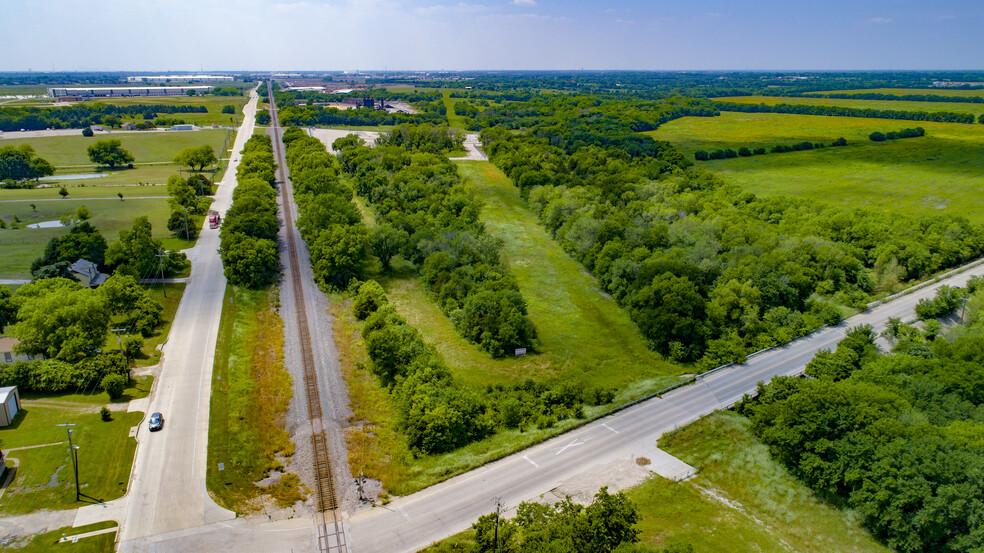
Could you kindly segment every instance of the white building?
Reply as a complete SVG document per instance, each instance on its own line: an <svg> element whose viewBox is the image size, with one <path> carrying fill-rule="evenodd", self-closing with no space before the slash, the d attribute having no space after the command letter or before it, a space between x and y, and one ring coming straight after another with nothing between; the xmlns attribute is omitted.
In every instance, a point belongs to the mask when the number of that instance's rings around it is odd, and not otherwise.
<svg viewBox="0 0 984 553"><path fill-rule="evenodd" d="M182 82L230 82L236 79L232 76L210 75L158 75L154 76L131 76L127 77L127 82L134 83L144 82L149 83Z"/></svg>
<svg viewBox="0 0 984 553"><path fill-rule="evenodd" d="M54 98L70 97L75 98L99 98L120 97L175 96L187 95L189 91L193 91L197 94L202 94L210 91L213 86L157 86L153 87L105 87L83 88L48 88L48 95Z"/></svg>
<svg viewBox="0 0 984 553"><path fill-rule="evenodd" d="M19 398L19 394L16 386L0 388L0 427L9 426L12 422L17 413L21 408L21 404Z"/></svg>

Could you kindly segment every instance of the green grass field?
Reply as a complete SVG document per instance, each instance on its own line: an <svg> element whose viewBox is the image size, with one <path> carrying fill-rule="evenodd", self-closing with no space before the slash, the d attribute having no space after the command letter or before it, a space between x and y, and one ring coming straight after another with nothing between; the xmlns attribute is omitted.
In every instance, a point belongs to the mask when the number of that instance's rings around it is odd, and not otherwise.
<svg viewBox="0 0 984 553"><path fill-rule="evenodd" d="M495 360L458 336L450 322L427 297L425 288L415 279L388 279L383 282L390 300L427 341L436 347L461 381L470 385L481 386L491 382L504 383L530 378L541 379L576 377L586 384L622 388L634 381L646 381L655 390L676 380L681 368L658 358L647 346L636 325L612 299L600 291L595 280L573 259L566 254L540 225L511 181L489 162L465 161L456 162L469 187L485 202L481 215L488 232L504 241L503 256L528 305L529 316L537 328L542 352L515 359Z"/></svg>
<svg viewBox="0 0 984 553"><path fill-rule="evenodd" d="M8 459L18 459L19 465L14 480L0 501L0 513L7 516L31 512L41 509L67 509L114 499L123 495L127 489L136 443L134 439L129 437L130 428L140 423L144 413L114 412L112 421L103 422L98 412L91 412L95 407L84 403L58 402L56 406L45 400L24 400L22 409L11 426L0 429L0 441L5 449L18 447L41 446L12 451L7 455ZM77 502L71 462L67 449L65 429L54 424L67 422L74 423L73 443L79 446L79 475L83 497Z"/></svg>
<svg viewBox="0 0 984 553"><path fill-rule="evenodd" d="M206 486L212 496L220 505L240 513L256 510L261 495L270 494L284 507L304 498L304 487L297 482L262 488L253 483L266 475L262 467L277 465L276 458L293 455L294 445L285 429L284 416L291 398L291 377L283 365L283 324L272 302L273 296L269 290L254 291L227 286L225 295L226 307L222 311L216 348L209 419L208 462L206 474ZM218 469L221 462L225 470Z"/></svg>
<svg viewBox="0 0 984 553"><path fill-rule="evenodd" d="M984 200L984 190L980 185L984 172L984 158L980 154L984 145L984 126L940 123L918 123L928 132L926 137L874 143L866 137L873 131L899 130L911 122L873 119L777 114L757 114L726 112L719 117L709 118L688 117L669 122L648 135L672 142L690 156L698 149L710 150L724 147L763 146L807 140L828 142L842 136L850 143L846 147L729 159L698 163L727 179L760 194L791 194L846 207L864 207L916 216L942 213L965 216L974 221L984 221L984 213L974 207Z"/></svg>
<svg viewBox="0 0 984 553"><path fill-rule="evenodd" d="M740 97L727 97L715 98L713 100L739 103L772 105L777 104L802 105L817 105L864 109L939 112L968 113L974 114L975 118L984 112L984 104L940 102L914 102L908 101L847 99L796 97L742 96ZM889 120L902 124L911 123L901 120Z"/></svg>
<svg viewBox="0 0 984 553"><path fill-rule="evenodd" d="M231 145L230 131L208 129L196 131L164 131L112 132L92 137L76 136L63 136L35 137L23 139L4 139L0 144L3 146L27 144L34 148L37 155L47 160L58 169L55 173L80 173L85 171L76 169L92 169L94 166L88 157L87 147L99 140L114 139L120 140L124 149L132 153L137 163L162 162L170 164L177 153L184 148L201 146L207 144L212 146L217 155L223 155L223 146L228 138Z"/></svg>
<svg viewBox="0 0 984 553"><path fill-rule="evenodd" d="M443 101L447 110L448 126L453 129L465 130L465 118L461 116L456 115L454 108L455 103L464 100L457 98L451 98L450 95L452 91L446 89L442 91L443 97Z"/></svg>
<svg viewBox="0 0 984 553"><path fill-rule="evenodd" d="M25 224L44 221L58 220L65 215L73 216L76 208L84 204L91 213L90 223L94 225L110 243L116 240L119 230L131 228L133 219L141 215L148 215L156 238L169 238L173 235L165 226L170 213L170 208L165 197L149 199L73 199L71 194L63 200L29 202L21 201L4 201L8 192L25 192L19 191L0 190L0 216L9 228L0 229L0 249L3 253L4 262L0 266L0 278L30 278L30 263L39 256L50 238L63 235L69 231L69 227L41 228L10 228L15 215ZM54 192L49 189L36 190L39 197L46 198ZM115 195L116 188L109 188L102 197ZM129 190L143 190L140 188L133 188Z"/></svg>
<svg viewBox="0 0 984 553"><path fill-rule="evenodd" d="M898 95L929 95L959 97L973 97L977 96L984 97L984 89L969 90L940 88L917 89L905 88L876 88L872 89L843 90L821 91L806 94L855 94L874 93Z"/></svg>

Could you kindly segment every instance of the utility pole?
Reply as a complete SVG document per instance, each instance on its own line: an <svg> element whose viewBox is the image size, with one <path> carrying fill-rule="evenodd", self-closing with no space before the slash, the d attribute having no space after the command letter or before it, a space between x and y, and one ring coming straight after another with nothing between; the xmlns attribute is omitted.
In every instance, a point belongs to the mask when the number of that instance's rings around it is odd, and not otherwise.
<svg viewBox="0 0 984 553"><path fill-rule="evenodd" d="M125 353L122 348L122 346L120 334L128 331L128 328L112 328L111 330L116 336L118 341L118 345L121 353L125 359L127 358ZM128 363L128 358L127 361Z"/></svg>
<svg viewBox="0 0 984 553"><path fill-rule="evenodd" d="M163 259L167 257L167 253L160 253L155 255L155 257L159 258L159 273L161 277L161 280L163 295L166 299L166 282L164 281L163 264Z"/></svg>
<svg viewBox="0 0 984 553"><path fill-rule="evenodd" d="M361 453L360 470L359 475L356 481L358 492L359 501L365 501L366 499L364 495L364 484L366 480L364 476L364 460L366 436L365 424L363 422L362 429L363 436Z"/></svg>
<svg viewBox="0 0 984 553"><path fill-rule="evenodd" d="M499 543L498 532L499 520L502 510L502 505L500 497L497 496L492 499L496 507L495 527L494 532L494 541L496 553L500 552Z"/></svg>
<svg viewBox="0 0 984 553"><path fill-rule="evenodd" d="M72 438L73 430L69 427L75 427L74 423L69 423L67 422L63 424L56 424L56 426L62 426L66 427L69 445L69 451L72 456L76 489L76 501L80 501L80 488L78 470L78 466L77 451L78 447L73 445Z"/></svg>

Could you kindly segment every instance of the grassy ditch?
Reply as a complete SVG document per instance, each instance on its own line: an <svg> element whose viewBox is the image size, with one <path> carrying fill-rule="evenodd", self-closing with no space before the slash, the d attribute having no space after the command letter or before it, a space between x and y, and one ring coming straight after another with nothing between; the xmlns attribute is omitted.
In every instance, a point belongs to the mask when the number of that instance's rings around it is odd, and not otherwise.
<svg viewBox="0 0 984 553"><path fill-rule="evenodd" d="M7 452L8 461L16 458L20 463L13 481L0 501L0 514L7 516L27 513L43 509L68 509L115 499L126 493L136 445L135 439L129 436L130 429L141 421L143 413L114 412L110 421L102 421L97 406L86 403L35 401L25 400L13 424L0 430L0 440L5 451L12 448L26 448ZM82 496L80 501L76 501L72 464L67 447L66 428L54 426L66 422L73 424L73 443L78 446L79 474Z"/></svg>
<svg viewBox="0 0 984 553"><path fill-rule="evenodd" d="M283 470L283 462L293 454L294 445L285 429L285 415L292 395L291 378L283 365L283 327L272 292L268 290L253 291L229 286L226 291L216 350L211 397L206 485L211 495L220 505L240 513L254 511L271 497L282 505L288 506L305 497L306 491L293 474L284 474L279 483L261 487L255 483L265 478L273 471Z"/></svg>

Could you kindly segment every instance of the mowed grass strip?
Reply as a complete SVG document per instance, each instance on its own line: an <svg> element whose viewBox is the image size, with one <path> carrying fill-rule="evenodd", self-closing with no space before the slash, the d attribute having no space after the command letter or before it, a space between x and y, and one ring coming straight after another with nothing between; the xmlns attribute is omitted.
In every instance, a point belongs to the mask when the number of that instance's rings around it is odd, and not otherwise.
<svg viewBox="0 0 984 553"><path fill-rule="evenodd" d="M53 552L78 553L113 553L115 549L116 532L108 532L81 539L74 543L70 541L58 543L63 536L73 536L95 531L117 527L117 522L107 521L76 527L65 527L21 540L17 540L6 546L8 551L14 551L18 553L49 553Z"/></svg>
<svg viewBox="0 0 984 553"><path fill-rule="evenodd" d="M717 101L750 104L759 104L774 105L778 104L832 106L859 109L936 112L970 113L978 116L984 112L984 104L966 103L881 100L847 99L812 97L782 97L760 96L740 96L738 97L722 97L712 99ZM904 120L890 120L888 121L904 123Z"/></svg>
<svg viewBox="0 0 984 553"><path fill-rule="evenodd" d="M847 208L866 207L886 212L915 216L941 214L964 216L975 222L984 222L984 213L974 207L984 201L984 190L980 185L984 176L984 125L969 125L919 122L928 135L924 137L874 143L867 138L871 132L904 128L908 122L873 119L777 114L753 114L726 112L715 118L688 117L669 122L648 135L677 144L689 157L695 150L763 146L807 140L828 142L843 135L850 144L844 147L701 162L701 166L760 195L795 195Z"/></svg>
<svg viewBox="0 0 984 553"><path fill-rule="evenodd" d="M15 419L15 424L0 430L0 439L5 449L13 447L42 446L8 452L8 460L17 459L19 464L15 478L0 501L0 513L7 516L27 513L42 509L68 509L115 499L122 496L127 489L136 443L129 435L130 428L140 423L144 413L113 412L112 421L102 421L96 406L76 405L45 406L40 402L24 401L24 408ZM54 425L65 422L77 424L73 429L73 443L78 446L79 474L82 496L81 501L76 501L74 478L67 445L65 428Z"/></svg>
<svg viewBox="0 0 984 553"><path fill-rule="evenodd" d="M489 233L504 241L503 258L528 305L529 314L537 329L542 352L517 359L493 360L462 340L451 344L450 321L433 313L413 314L422 327L441 330L433 339L423 330L425 338L436 346L463 381L476 384L507 382L528 378L571 377L581 380L588 386L597 385L621 389L631 382L656 377L666 377L665 382L674 381L681 368L660 358L650 350L637 327L615 301L601 291L593 277L575 260L566 254L541 225L509 179L491 163L482 161L463 161L456 163L469 188L485 202L481 217ZM399 303L404 295L420 306L421 289L406 285L394 295L394 301ZM425 313L430 305L420 308Z"/></svg>
<svg viewBox="0 0 984 553"><path fill-rule="evenodd" d="M221 317L214 364L210 410L206 486L212 496L220 505L240 513L257 509L262 494L271 493L286 506L303 497L303 489L295 479L283 479L280 486L260 487L253 483L267 476L269 470L283 468L277 457L290 457L295 449L285 428L285 415L292 396L292 379L283 364L283 325L278 313L272 306L270 290L253 291L228 285Z"/></svg>

